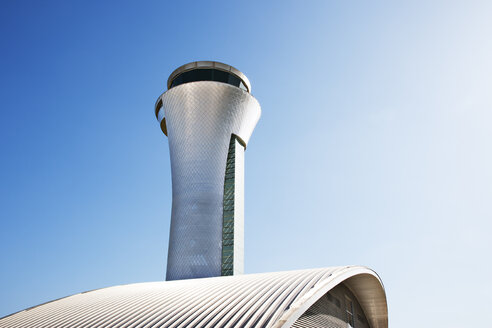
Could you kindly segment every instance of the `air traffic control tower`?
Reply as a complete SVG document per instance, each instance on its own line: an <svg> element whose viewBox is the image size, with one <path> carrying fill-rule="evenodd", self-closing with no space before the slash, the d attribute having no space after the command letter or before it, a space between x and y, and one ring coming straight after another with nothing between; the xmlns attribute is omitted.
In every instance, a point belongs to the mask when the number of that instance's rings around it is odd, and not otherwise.
<svg viewBox="0 0 492 328"><path fill-rule="evenodd" d="M157 99L155 110L163 132L169 137L173 191L170 238L167 274L167 281L149 282L115 286L80 293L25 309L0 319L0 328L50 327L57 328L104 327L108 328L125 327L155 328L160 327L269 328L388 328L388 313L386 296L383 284L376 272L364 266L345 266L255 274L240 274L243 270L243 214L244 150L260 115L260 105L250 94L250 84L244 75L232 67L214 62L194 62L178 68L169 78L167 91ZM188 279L210 277L206 279Z"/></svg>
<svg viewBox="0 0 492 328"><path fill-rule="evenodd" d="M209 61L200 61L184 65L175 70L170 76L167 83L168 90L157 99L155 106L155 113L164 134L168 136L171 162L172 184L172 210L166 280L173 280L243 274L244 265L244 152L261 113L259 102L250 94L251 86L245 75L233 67L221 63Z"/></svg>

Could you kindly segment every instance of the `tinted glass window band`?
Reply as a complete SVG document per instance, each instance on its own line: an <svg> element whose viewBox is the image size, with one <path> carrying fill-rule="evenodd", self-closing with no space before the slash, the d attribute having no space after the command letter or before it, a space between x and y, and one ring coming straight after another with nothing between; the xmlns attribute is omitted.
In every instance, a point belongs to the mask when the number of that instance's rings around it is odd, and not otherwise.
<svg viewBox="0 0 492 328"><path fill-rule="evenodd" d="M213 81L225 83L238 87L248 92L249 92L245 84L240 78L235 75L225 71L214 69L195 69L193 70L187 71L180 74L173 79L170 86L170 89L176 86L187 83L199 81Z"/></svg>

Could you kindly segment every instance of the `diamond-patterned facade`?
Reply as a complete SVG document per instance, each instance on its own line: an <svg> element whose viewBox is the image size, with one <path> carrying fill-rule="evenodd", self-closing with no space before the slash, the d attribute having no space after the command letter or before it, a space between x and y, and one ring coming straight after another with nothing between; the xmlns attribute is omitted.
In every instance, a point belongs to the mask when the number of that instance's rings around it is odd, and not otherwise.
<svg viewBox="0 0 492 328"><path fill-rule="evenodd" d="M161 97L168 135L171 161L173 196L167 274L167 280L220 276L222 272L223 242L223 230L238 236L237 241L233 237L233 259L240 260L244 259L242 242L243 226L243 179L236 180L234 189L240 191L234 193L234 219L231 226L223 227L224 211L224 187L227 161L231 136L235 135L246 144L260 116L261 111L258 101L248 93L236 87L224 83L208 81L201 81L180 85L165 92ZM241 156L235 162L235 167L242 174L245 157ZM242 264L238 263L233 273L241 273Z"/></svg>

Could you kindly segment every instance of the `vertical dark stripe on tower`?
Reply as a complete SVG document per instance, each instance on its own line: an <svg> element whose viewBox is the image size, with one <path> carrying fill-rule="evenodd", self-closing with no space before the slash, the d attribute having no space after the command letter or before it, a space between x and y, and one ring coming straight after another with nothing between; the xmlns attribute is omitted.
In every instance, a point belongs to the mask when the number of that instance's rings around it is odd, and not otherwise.
<svg viewBox="0 0 492 328"><path fill-rule="evenodd" d="M226 166L224 187L223 208L222 242L222 251L221 274L223 276L233 275L234 247L234 209L235 187L235 158L236 138L233 134L231 137L228 154Z"/></svg>

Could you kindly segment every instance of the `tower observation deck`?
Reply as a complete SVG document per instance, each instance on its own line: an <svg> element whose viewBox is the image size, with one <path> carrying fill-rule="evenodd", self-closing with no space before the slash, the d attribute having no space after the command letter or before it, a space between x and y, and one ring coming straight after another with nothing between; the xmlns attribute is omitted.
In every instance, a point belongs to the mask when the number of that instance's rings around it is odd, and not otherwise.
<svg viewBox="0 0 492 328"><path fill-rule="evenodd" d="M168 89L156 100L155 113L164 134L168 136L171 162L172 186L172 202L171 223L166 280L172 280L243 274L244 269L244 152L261 112L259 102L250 94L251 86L245 75L231 66L211 61L200 61L181 66L170 75L167 85Z"/></svg>

